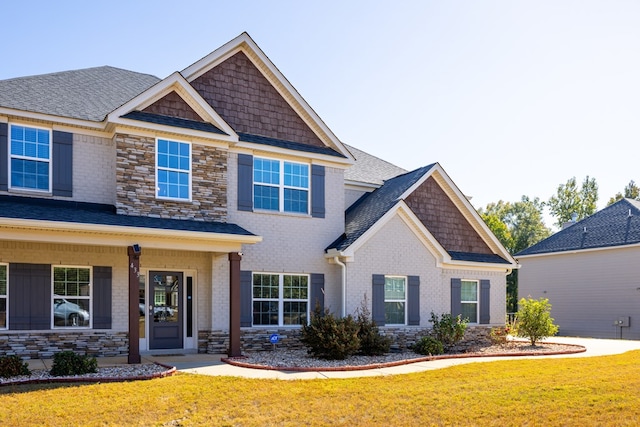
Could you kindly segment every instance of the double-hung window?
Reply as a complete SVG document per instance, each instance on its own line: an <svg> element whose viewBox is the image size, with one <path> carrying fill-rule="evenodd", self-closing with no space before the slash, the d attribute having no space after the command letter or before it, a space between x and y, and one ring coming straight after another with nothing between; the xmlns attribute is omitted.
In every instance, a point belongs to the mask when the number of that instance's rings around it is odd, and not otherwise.
<svg viewBox="0 0 640 427"><path fill-rule="evenodd" d="M187 201L191 199L191 147L189 143L179 142L162 139L158 139L156 146L156 197L166 199L183 200Z"/></svg>
<svg viewBox="0 0 640 427"><path fill-rule="evenodd" d="M406 298L407 292L406 281L406 277L392 276L385 276L384 294L385 318L385 324L392 324L402 325L406 324Z"/></svg>
<svg viewBox="0 0 640 427"><path fill-rule="evenodd" d="M52 154L51 134L50 130L18 125L11 125L10 130L10 187L16 189L22 189L47 192L51 192L51 160Z"/></svg>
<svg viewBox="0 0 640 427"><path fill-rule="evenodd" d="M309 188L310 184L309 173L309 165L305 164L277 160L254 157L253 172L253 180L254 208L275 211L309 214Z"/></svg>
<svg viewBox="0 0 640 427"><path fill-rule="evenodd" d="M478 281L472 280L461 280L461 315L462 319L467 319L471 323L478 323Z"/></svg>
<svg viewBox="0 0 640 427"><path fill-rule="evenodd" d="M91 324L91 295L92 269L89 267L73 267L53 266L53 291L52 295L53 317L53 324L54 328L62 328L89 327Z"/></svg>
<svg viewBox="0 0 640 427"><path fill-rule="evenodd" d="M254 273L253 278L253 326L270 325L302 325L307 323L309 304L309 275L276 274Z"/></svg>
<svg viewBox="0 0 640 427"><path fill-rule="evenodd" d="M7 329L7 312L8 282L8 269L6 264L0 264L0 329Z"/></svg>

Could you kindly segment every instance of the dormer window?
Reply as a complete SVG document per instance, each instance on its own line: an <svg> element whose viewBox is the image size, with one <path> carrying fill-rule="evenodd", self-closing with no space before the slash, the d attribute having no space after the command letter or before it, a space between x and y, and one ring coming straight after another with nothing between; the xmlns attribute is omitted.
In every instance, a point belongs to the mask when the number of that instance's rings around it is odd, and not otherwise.
<svg viewBox="0 0 640 427"><path fill-rule="evenodd" d="M48 192L51 192L51 132L46 129L15 125L11 125L10 130L10 187L14 189L19 189Z"/></svg>
<svg viewBox="0 0 640 427"><path fill-rule="evenodd" d="M307 214L309 213L309 165L305 164L254 157L253 162L253 207L257 209Z"/></svg>
<svg viewBox="0 0 640 427"><path fill-rule="evenodd" d="M169 199L189 201L191 198L191 147L189 143L158 139L156 146L156 197L164 199Z"/></svg>

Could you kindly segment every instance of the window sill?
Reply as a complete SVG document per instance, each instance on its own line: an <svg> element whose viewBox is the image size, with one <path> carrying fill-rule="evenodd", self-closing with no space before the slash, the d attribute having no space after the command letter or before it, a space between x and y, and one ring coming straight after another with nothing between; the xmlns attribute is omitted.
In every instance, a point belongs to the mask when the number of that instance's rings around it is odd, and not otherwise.
<svg viewBox="0 0 640 427"><path fill-rule="evenodd" d="M311 214L305 213L286 212L270 210L262 209L255 209L251 212L261 214L268 214L278 216L282 216L300 218L312 218Z"/></svg>
<svg viewBox="0 0 640 427"><path fill-rule="evenodd" d="M52 192L48 191L40 190L33 190L17 188L9 188L7 192L11 194L21 195L26 196L31 196L46 197L50 198L54 196L53 195Z"/></svg>

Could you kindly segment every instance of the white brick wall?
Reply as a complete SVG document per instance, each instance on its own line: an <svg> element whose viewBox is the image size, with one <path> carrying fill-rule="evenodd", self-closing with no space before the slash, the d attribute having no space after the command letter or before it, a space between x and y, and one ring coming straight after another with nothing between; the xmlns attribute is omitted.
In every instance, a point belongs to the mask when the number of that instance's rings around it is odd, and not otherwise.
<svg viewBox="0 0 640 427"><path fill-rule="evenodd" d="M114 205L116 196L115 185L115 146L113 140L104 138L73 133L73 200L87 202L109 204Z"/></svg>

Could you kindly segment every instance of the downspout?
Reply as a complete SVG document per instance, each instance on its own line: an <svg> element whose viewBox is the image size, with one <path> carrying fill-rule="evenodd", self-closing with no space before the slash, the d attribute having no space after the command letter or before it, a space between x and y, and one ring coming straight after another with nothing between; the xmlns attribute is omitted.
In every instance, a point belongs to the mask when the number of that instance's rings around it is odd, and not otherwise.
<svg viewBox="0 0 640 427"><path fill-rule="evenodd" d="M335 263L341 266L342 273L341 284L341 317L346 317L346 265L340 261L338 255L333 258Z"/></svg>

